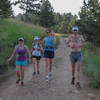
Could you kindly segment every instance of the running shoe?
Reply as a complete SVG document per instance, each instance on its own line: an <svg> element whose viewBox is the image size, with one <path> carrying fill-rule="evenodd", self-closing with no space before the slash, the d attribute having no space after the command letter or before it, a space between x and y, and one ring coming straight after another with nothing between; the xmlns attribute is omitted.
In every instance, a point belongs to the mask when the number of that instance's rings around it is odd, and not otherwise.
<svg viewBox="0 0 100 100"><path fill-rule="evenodd" d="M19 84L20 79L16 81L16 84Z"/></svg>
<svg viewBox="0 0 100 100"><path fill-rule="evenodd" d="M74 85L75 83L75 77L72 77L72 79L71 84Z"/></svg>
<svg viewBox="0 0 100 100"><path fill-rule="evenodd" d="M36 75L36 72L33 72L33 75Z"/></svg>
<svg viewBox="0 0 100 100"><path fill-rule="evenodd" d="M46 78L46 82L50 81L49 80L49 76L47 74Z"/></svg>
<svg viewBox="0 0 100 100"><path fill-rule="evenodd" d="M21 86L24 86L24 82L21 82Z"/></svg>
<svg viewBox="0 0 100 100"><path fill-rule="evenodd" d="M52 75L51 71L50 73L49 71L48 76L51 77Z"/></svg>
<svg viewBox="0 0 100 100"><path fill-rule="evenodd" d="M81 88L79 81L78 83L77 81L76 86L77 88Z"/></svg>
<svg viewBox="0 0 100 100"><path fill-rule="evenodd" d="M50 71L48 74L49 78L50 81L52 77L52 73Z"/></svg>

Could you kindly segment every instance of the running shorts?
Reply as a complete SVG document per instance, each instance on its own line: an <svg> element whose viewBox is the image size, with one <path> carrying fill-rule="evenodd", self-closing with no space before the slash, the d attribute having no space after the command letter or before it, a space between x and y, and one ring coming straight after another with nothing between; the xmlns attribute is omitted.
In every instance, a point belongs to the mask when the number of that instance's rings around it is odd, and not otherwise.
<svg viewBox="0 0 100 100"><path fill-rule="evenodd" d="M32 58L36 58L36 60L40 60L41 58L41 56L32 56Z"/></svg>
<svg viewBox="0 0 100 100"><path fill-rule="evenodd" d="M27 64L27 60L23 61L17 61L16 59L16 66L25 66L26 68Z"/></svg>
<svg viewBox="0 0 100 100"><path fill-rule="evenodd" d="M44 54L44 58L49 58L53 59L55 55L54 52L55 51L46 51L45 49L43 56Z"/></svg>
<svg viewBox="0 0 100 100"><path fill-rule="evenodd" d="M70 59L71 63L82 62L82 53L80 52L71 52L70 55Z"/></svg>

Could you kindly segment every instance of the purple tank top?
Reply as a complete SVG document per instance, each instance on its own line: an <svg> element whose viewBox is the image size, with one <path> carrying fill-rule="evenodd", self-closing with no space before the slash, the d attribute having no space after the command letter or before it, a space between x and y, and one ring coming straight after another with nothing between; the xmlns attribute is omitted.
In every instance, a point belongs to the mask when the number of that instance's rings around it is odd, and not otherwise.
<svg viewBox="0 0 100 100"><path fill-rule="evenodd" d="M16 60L19 61L25 61L26 59L26 48L24 47L23 49L19 49L19 48L18 46L17 51Z"/></svg>

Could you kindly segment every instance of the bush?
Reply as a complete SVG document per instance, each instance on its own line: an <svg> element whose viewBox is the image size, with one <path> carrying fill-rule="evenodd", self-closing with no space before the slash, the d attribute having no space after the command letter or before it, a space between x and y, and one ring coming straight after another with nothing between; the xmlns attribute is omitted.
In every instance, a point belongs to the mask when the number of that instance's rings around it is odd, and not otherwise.
<svg viewBox="0 0 100 100"><path fill-rule="evenodd" d="M82 66L83 64L82 70L83 68L83 73L89 77L90 77L91 80L90 85L92 87L96 88L100 87L100 83L99 85L100 81L100 66L99 68L100 64L100 54L98 54L94 51L96 51L91 44L86 45L83 49L83 61Z"/></svg>

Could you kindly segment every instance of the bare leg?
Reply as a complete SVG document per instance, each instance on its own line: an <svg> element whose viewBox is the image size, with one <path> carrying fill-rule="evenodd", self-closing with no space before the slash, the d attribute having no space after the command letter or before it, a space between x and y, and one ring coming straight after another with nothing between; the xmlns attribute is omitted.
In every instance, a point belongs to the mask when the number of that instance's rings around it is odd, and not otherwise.
<svg viewBox="0 0 100 100"><path fill-rule="evenodd" d="M73 63L72 66L72 80L71 84L74 85L75 83L75 63Z"/></svg>
<svg viewBox="0 0 100 100"><path fill-rule="evenodd" d="M25 66L22 66L21 69L21 80L23 83L24 77L24 72Z"/></svg>
<svg viewBox="0 0 100 100"><path fill-rule="evenodd" d="M40 69L40 60L37 60L37 71L41 70Z"/></svg>
<svg viewBox="0 0 100 100"><path fill-rule="evenodd" d="M48 74L48 58L45 58L45 73L47 77Z"/></svg>
<svg viewBox="0 0 100 100"><path fill-rule="evenodd" d="M49 59L49 72L52 72L52 66L53 60L51 59Z"/></svg>
<svg viewBox="0 0 100 100"><path fill-rule="evenodd" d="M16 72L18 80L20 80L20 66L16 66Z"/></svg>
<svg viewBox="0 0 100 100"><path fill-rule="evenodd" d="M32 58L33 68L34 71L32 72L36 72L36 67L35 69L36 62L36 58Z"/></svg>
<svg viewBox="0 0 100 100"><path fill-rule="evenodd" d="M79 83L80 81L80 67L81 63L79 61L77 64L77 77Z"/></svg>
<svg viewBox="0 0 100 100"><path fill-rule="evenodd" d="M40 74L40 60L37 60L37 74Z"/></svg>
<svg viewBox="0 0 100 100"><path fill-rule="evenodd" d="M73 63L72 66L72 77L75 77L75 63Z"/></svg>

